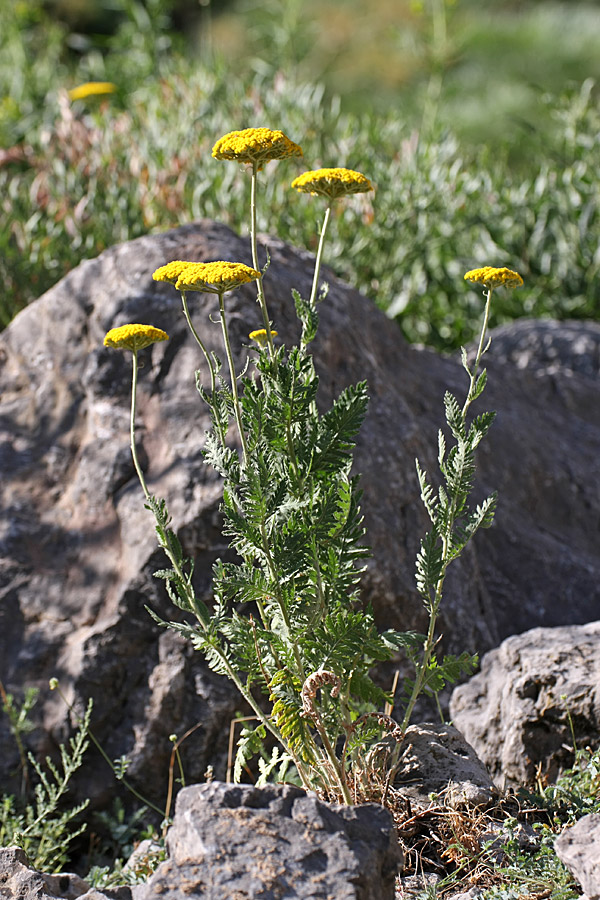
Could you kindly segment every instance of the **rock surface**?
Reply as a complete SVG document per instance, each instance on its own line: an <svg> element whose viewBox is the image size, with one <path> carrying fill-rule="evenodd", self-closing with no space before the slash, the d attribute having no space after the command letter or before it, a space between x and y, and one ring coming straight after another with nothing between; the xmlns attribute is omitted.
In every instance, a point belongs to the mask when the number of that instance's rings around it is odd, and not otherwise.
<svg viewBox="0 0 600 900"><path fill-rule="evenodd" d="M46 900L49 896L42 876L30 867L27 857L23 850L15 847L0 849L0 897L4 900L17 897L27 900Z"/></svg>
<svg viewBox="0 0 600 900"><path fill-rule="evenodd" d="M587 900L598 900L600 896L600 814L589 814L579 819L575 825L565 830L557 839L555 843L555 850L559 858L569 869L582 886Z"/></svg>
<svg viewBox="0 0 600 900"><path fill-rule="evenodd" d="M105 893L92 889L85 881L75 874L69 873L61 873L53 875L41 874L32 868L24 851L17 847L0 848L0 900L130 900L131 894L129 887L110 890Z"/></svg>
<svg viewBox="0 0 600 900"><path fill-rule="evenodd" d="M44 754L73 728L61 699L46 692L47 678L56 675L79 713L90 696L94 699L93 729L111 758L130 757L129 778L159 803L164 803L171 733L181 734L200 720L202 726L181 746L187 779L200 781L208 762L223 776L229 720L239 703L227 684L209 671L201 659L169 633L161 633L144 608L146 603L163 616L173 617L172 607L151 573L165 563L155 547L152 527L130 459L128 443L130 364L124 354L102 348L105 331L124 322L147 322L168 330L170 341L143 351L138 410L140 450L152 491L165 497L187 553L196 558L196 586L209 601L211 565L225 551L219 528L219 479L202 465L201 453L208 417L195 390L193 371L203 363L184 322L176 290L151 280L153 269L175 258L251 260L249 243L222 226L208 221L115 247L84 263L16 318L0 337L0 597L0 679L17 696L27 683L44 689L38 708L40 730L30 737L33 750ZM477 494L499 489L500 504L494 528L482 533L449 573L440 626L447 651L482 651L533 625L583 622L600 616L600 555L596 526L600 518L600 416L597 357L579 366L581 341L598 342L599 325L572 324L558 360L547 366L546 326L518 323L503 332L500 355L488 354L489 385L482 408L498 409L497 421L481 450ZM314 347L324 403L351 382L367 378L372 399L355 460L364 491L363 507L374 557L364 578L364 600L373 603L379 625L424 630L424 611L414 588L414 558L427 523L419 498L414 456L433 474L444 390L464 393L465 375L459 361L405 345L396 327L365 298L327 273L331 291L321 309L321 330ZM269 238L271 261L266 280L271 315L282 339L289 343L297 333L290 288L309 294L313 259ZM260 319L251 286L228 297L234 347L241 348ZM86 769L80 793L101 804L115 788L112 773L100 760ZM219 350L219 330L208 319L213 300L199 296L192 303L193 318L209 346ZM0 722L0 773L8 787L7 773L18 768L18 757L4 720ZM514 365L526 334L528 368Z"/></svg>
<svg viewBox="0 0 600 900"><path fill-rule="evenodd" d="M324 803L296 787L269 785L260 789L250 785L235 786L214 782L183 789L178 794L174 821L167 838L169 859L162 863L146 885L133 890L134 900L147 900L159 896L165 900L179 900L183 896L205 900L267 900L274 897L319 900L393 900L396 874L403 857L396 840L391 814L375 803L357 807L336 806Z"/></svg>
<svg viewBox="0 0 600 900"><path fill-rule="evenodd" d="M480 672L453 692L450 705L451 718L487 766L494 780L516 786L531 783L539 763L550 778L572 761L570 714L579 746L597 746L600 741L600 621L585 625L535 629L509 638L483 657Z"/></svg>
<svg viewBox="0 0 600 900"><path fill-rule="evenodd" d="M424 723L408 727L399 760L399 766L393 783L405 795L427 806L431 792L440 795L441 801L450 806L465 804L473 806L487 805L497 796L498 792L484 765L460 732L451 725Z"/></svg>

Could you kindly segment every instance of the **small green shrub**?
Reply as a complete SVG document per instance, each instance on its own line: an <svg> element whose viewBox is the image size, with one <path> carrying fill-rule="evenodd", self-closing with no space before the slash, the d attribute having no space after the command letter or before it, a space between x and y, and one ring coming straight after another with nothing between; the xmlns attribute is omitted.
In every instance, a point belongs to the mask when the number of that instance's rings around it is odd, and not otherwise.
<svg viewBox="0 0 600 900"><path fill-rule="evenodd" d="M68 791L70 779L81 766L88 743L87 737L92 709L91 700L74 737L69 740L68 746L60 744L60 764L56 765L48 756L43 767L30 753L25 760L21 736L28 730L28 714L33 706L31 693L20 707L10 694L3 693L3 709L7 715L24 764L29 763L37 777L33 793L33 802L5 794L0 795L0 847L17 845L25 851L31 864L40 871L49 872L60 871L67 859L71 843L86 829L86 823L79 824L74 821L88 805L87 800L73 807L65 809L64 804Z"/></svg>

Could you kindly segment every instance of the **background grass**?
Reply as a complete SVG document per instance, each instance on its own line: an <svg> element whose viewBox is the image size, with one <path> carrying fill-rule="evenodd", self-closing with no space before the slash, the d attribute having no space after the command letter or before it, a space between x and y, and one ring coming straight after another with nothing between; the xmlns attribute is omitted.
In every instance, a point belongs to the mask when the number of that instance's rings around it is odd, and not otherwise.
<svg viewBox="0 0 600 900"><path fill-rule="evenodd" d="M598 179L600 116L594 76L600 66L600 11L598 5L579 3L489 3L484 10L470 0L411 2L376 0L342 0L240 0L198 7L169 0L81 2L75 11L66 1L19 2L0 7L0 227L1 325L83 259L119 242L207 215L246 230L248 179L238 166L214 162L209 152L216 138L229 130L260 124L281 128L303 146L305 159L269 167L263 178L260 226L294 244L315 248L320 205L289 190L290 180L307 166L344 165L364 171L377 187L374 195L362 195L339 209L326 257L335 270L396 318L406 338L449 350L471 339L480 295L462 284L463 271L481 264L509 265L524 274L525 288L496 295L493 325L523 315L598 318L600 303L600 191ZM85 80L112 80L117 94L70 103L65 90Z"/></svg>

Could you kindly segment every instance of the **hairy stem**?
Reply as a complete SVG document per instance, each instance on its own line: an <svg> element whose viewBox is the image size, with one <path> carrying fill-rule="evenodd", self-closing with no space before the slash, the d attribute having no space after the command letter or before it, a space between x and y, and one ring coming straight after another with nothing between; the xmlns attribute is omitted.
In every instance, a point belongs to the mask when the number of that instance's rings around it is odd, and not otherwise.
<svg viewBox="0 0 600 900"><path fill-rule="evenodd" d="M475 386L477 374L481 358L489 345L484 348L484 342L488 324L491 305L491 300L493 287L489 287L486 293L486 303L484 313L484 318L477 351L475 361L472 369L469 373L470 377L470 384L466 399L462 409L462 414L463 422L465 422L468 409L472 402L475 390Z"/></svg>
<svg viewBox="0 0 600 900"><path fill-rule="evenodd" d="M321 230L315 265L312 287L309 303L310 306L314 306L316 302L319 278L322 260L325 237L331 213L331 205L329 205L326 210Z"/></svg>
<svg viewBox="0 0 600 900"><path fill-rule="evenodd" d="M263 324L265 328L270 358L273 358L274 352L274 348L266 300L264 293L262 273L258 263L257 244L256 203L257 184L258 162L253 163L251 183L251 242L253 265L255 270L261 272L260 278L256 281L257 287L257 299L260 306L263 319Z"/></svg>
<svg viewBox="0 0 600 900"><path fill-rule="evenodd" d="M216 376L214 363L209 354L204 343L197 332L192 322L187 302L186 293L182 290L181 295L184 315L189 328L192 333L204 356L209 369L211 386L211 396L214 400L216 389ZM215 413L215 420L221 441L222 445L225 446L225 435L222 429L221 421L219 416Z"/></svg>
<svg viewBox="0 0 600 900"><path fill-rule="evenodd" d="M244 465L246 465L248 460L248 450L246 438L242 423L241 410L237 388L237 379L226 320L223 294L222 291L219 295L220 318L225 348L229 366L231 378L232 393L234 402L234 411L242 448Z"/></svg>
<svg viewBox="0 0 600 900"><path fill-rule="evenodd" d="M137 349L132 352L133 363L132 382L131 409L130 416L130 445L132 457L137 474L146 499L148 500L150 496L144 476L138 459L135 438L135 423L137 392L138 366Z"/></svg>
<svg viewBox="0 0 600 900"><path fill-rule="evenodd" d="M429 613L429 626L423 649L423 654L401 726L403 733L408 726L417 700L425 684L429 667L436 644L435 633L437 618L443 595L443 588L448 566L452 560L450 555L452 534L457 513L456 506L458 497L455 493L451 498L450 506L446 528L442 538L442 566L439 578L435 586L434 595L430 602ZM487 290L484 316L475 361L473 367L469 372L470 381L466 399L461 412L462 423L465 428L467 412L474 398L477 374L481 358L489 345L484 346L488 324L493 287Z"/></svg>

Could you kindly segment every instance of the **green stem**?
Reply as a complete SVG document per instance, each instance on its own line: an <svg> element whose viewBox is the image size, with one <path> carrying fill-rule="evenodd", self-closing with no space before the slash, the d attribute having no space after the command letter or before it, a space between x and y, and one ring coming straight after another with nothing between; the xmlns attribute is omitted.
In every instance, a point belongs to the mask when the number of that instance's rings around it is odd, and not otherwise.
<svg viewBox="0 0 600 900"><path fill-rule="evenodd" d="M149 500L150 496L144 476L137 455L135 439L135 422L137 391L138 369L137 349L132 352L133 361L132 384L131 409L130 418L130 445L132 457L137 474L146 499Z"/></svg>
<svg viewBox="0 0 600 900"><path fill-rule="evenodd" d="M440 605L442 600L444 583L448 566L451 562L450 555L451 539L456 513L456 496L452 496L446 531L442 538L442 568L431 602L429 627L424 646L422 661L417 672L417 676L409 699L401 726L403 732L408 726L416 701L424 686L430 661L435 647L435 629ZM484 345L488 325L493 287L488 289L484 315L476 357L472 370L469 370L470 383L466 399L461 412L462 423L466 428L466 416L473 399L477 374L481 358L487 349Z"/></svg>
<svg viewBox="0 0 600 900"><path fill-rule="evenodd" d="M196 330L192 322L187 302L186 293L182 291L181 296L184 315L188 325L196 341L200 347L204 355L210 372L211 388L211 392L214 394L216 388L216 384L214 366L209 354L202 340Z"/></svg>
<svg viewBox="0 0 600 900"><path fill-rule="evenodd" d="M214 365L204 343L197 332L192 322L187 302L186 293L182 291L181 296L184 314L187 323L196 341L200 347L204 356L210 372L211 392L211 396L214 400L216 389L216 377ZM222 445L225 446L225 435L222 430L220 418L215 414L215 420L221 441Z"/></svg>
<svg viewBox="0 0 600 900"><path fill-rule="evenodd" d="M315 708L313 719L316 729L320 737L328 759L333 769L338 787L347 805L353 805L353 799L345 779L342 768L336 756L326 731Z"/></svg>
<svg viewBox="0 0 600 900"><path fill-rule="evenodd" d="M266 333L269 350L269 356L273 359L274 351L274 347L271 332L271 324L269 318L265 295L264 294L262 273L259 267L257 249L256 199L257 187L258 162L254 161L253 163L251 185L251 242L253 266L256 271L261 272L260 278L256 281L257 287L257 299L261 308L263 323Z"/></svg>
<svg viewBox="0 0 600 900"><path fill-rule="evenodd" d="M476 378L481 358L487 347L484 350L484 342L488 324L491 305L491 300L493 287L489 287L487 291L483 323L477 352L473 368L469 373L470 377L470 384L466 400L462 410L462 416L464 422L468 409L473 399Z"/></svg>
<svg viewBox="0 0 600 900"><path fill-rule="evenodd" d="M331 205L328 205L322 225L317 253L311 293L309 302L309 306L314 306L316 302L319 277L321 267L325 237L331 213Z"/></svg>
<svg viewBox="0 0 600 900"><path fill-rule="evenodd" d="M219 295L220 317L225 348L230 371L232 391L234 402L234 412L242 446L244 467L248 460L248 449L245 435L242 423L241 411L237 388L237 380L226 321L223 293L222 291Z"/></svg>

